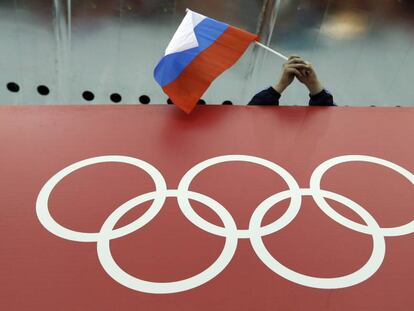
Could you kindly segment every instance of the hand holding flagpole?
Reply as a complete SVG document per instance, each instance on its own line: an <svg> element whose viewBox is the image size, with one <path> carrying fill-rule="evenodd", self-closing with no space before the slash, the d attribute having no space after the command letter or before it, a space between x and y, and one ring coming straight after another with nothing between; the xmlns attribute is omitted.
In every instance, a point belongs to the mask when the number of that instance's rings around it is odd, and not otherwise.
<svg viewBox="0 0 414 311"><path fill-rule="evenodd" d="M261 43L257 41L254 42L259 46L276 55L287 61L290 60L286 56L272 49Z"/></svg>

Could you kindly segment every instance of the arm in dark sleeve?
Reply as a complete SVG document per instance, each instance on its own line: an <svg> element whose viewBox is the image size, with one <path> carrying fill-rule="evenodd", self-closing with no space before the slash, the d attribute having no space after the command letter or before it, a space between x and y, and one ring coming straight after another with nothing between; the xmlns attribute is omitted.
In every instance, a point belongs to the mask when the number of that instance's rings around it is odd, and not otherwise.
<svg viewBox="0 0 414 311"><path fill-rule="evenodd" d="M309 107L310 106L336 106L332 94L328 91L324 89L324 90L319 93L315 95L310 95Z"/></svg>
<svg viewBox="0 0 414 311"><path fill-rule="evenodd" d="M255 95L248 105L252 105L271 106L271 105L278 106L279 104L279 100L281 96L282 95L278 92L272 87L262 91Z"/></svg>

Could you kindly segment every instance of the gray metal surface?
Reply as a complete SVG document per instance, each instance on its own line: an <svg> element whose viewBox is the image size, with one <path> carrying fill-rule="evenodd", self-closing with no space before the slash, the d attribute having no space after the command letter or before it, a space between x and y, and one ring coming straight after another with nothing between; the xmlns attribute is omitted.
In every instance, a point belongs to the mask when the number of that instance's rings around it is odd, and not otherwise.
<svg viewBox="0 0 414 311"><path fill-rule="evenodd" d="M111 94L118 93L122 98L121 103L138 103L140 95L148 95L153 103L165 103L167 98L153 79L152 72L184 15L186 7L204 14L261 35L262 41L285 54L299 54L310 60L315 66L325 86L333 92L339 105L362 106L368 105L387 106L414 106L414 87L410 77L414 71L414 0L234 0L230 1L212 0L206 1L182 0L0 0L0 104L50 104L111 103ZM225 100L245 104L258 91L274 83L278 77L282 60L257 47L252 46L238 64L218 79L203 97L208 103L221 103ZM282 104L305 105L308 99L306 90L297 83L283 95ZM40 95L37 89L39 85L46 85L51 92L47 95ZM87 90L94 93L95 99L87 102L81 95ZM7 85L11 82L17 83L20 89L17 93L8 90Z"/></svg>

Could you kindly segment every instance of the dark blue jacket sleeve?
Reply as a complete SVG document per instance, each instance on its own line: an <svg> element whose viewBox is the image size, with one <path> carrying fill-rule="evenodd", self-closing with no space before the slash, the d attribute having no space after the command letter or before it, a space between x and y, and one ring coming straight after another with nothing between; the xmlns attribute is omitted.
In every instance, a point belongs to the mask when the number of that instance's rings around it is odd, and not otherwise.
<svg viewBox="0 0 414 311"><path fill-rule="evenodd" d="M248 105L253 105L274 106L278 106L279 104L279 100L281 96L273 87L271 87L267 89L262 91L255 95Z"/></svg>
<svg viewBox="0 0 414 311"><path fill-rule="evenodd" d="M273 87L264 90L255 95L248 105L271 106L279 106L279 99L281 98L281 94L276 91ZM334 102L334 98L330 92L325 89L319 93L315 95L310 95L310 99L309 104L311 106L337 106Z"/></svg>
<svg viewBox="0 0 414 311"><path fill-rule="evenodd" d="M310 106L336 106L332 94L328 91L324 89L324 90L319 93L315 95L310 95L309 107Z"/></svg>

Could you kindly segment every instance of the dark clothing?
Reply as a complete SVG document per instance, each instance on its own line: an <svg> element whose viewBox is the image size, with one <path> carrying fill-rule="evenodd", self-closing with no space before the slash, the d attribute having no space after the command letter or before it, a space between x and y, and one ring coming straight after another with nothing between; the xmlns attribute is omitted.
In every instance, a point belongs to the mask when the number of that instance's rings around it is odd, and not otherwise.
<svg viewBox="0 0 414 311"><path fill-rule="evenodd" d="M279 100L281 96L273 87L267 89L262 91L255 95L248 105L274 106L279 106ZM334 102L333 96L326 90L324 90L319 93L315 95L310 95L309 106L336 106Z"/></svg>

